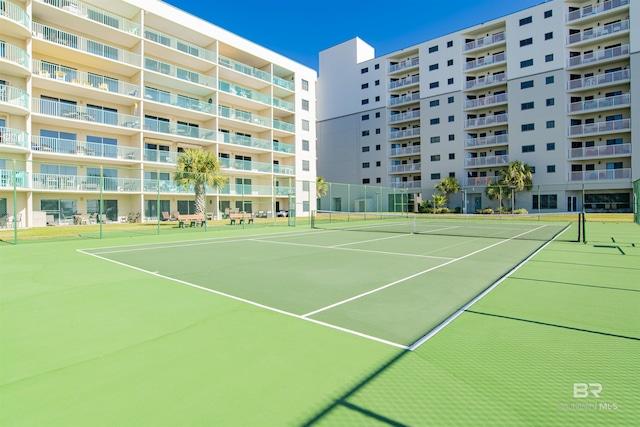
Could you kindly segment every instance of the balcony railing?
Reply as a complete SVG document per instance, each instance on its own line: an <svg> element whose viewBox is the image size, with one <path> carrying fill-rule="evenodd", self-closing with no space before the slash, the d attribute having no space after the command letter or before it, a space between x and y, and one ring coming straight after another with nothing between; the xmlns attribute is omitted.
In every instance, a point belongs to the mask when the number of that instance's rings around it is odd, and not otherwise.
<svg viewBox="0 0 640 427"><path fill-rule="evenodd" d="M29 70L30 58L27 52L20 48L14 45L7 43L3 41L0 41L0 60L4 60L9 61L22 66Z"/></svg>
<svg viewBox="0 0 640 427"><path fill-rule="evenodd" d="M263 94L241 86L235 85L235 84L220 80L218 83L218 88L220 91L251 100L267 105L272 106L272 99L269 95ZM290 108L293 108L292 104Z"/></svg>
<svg viewBox="0 0 640 427"><path fill-rule="evenodd" d="M574 90L587 88L594 88L600 86L629 81L631 76L630 69L625 69L613 72L572 80L568 81L568 90Z"/></svg>
<svg viewBox="0 0 640 427"><path fill-rule="evenodd" d="M25 171L13 170L4 169L0 169L0 188L11 189L15 187L18 188L29 188L29 173Z"/></svg>
<svg viewBox="0 0 640 427"><path fill-rule="evenodd" d="M465 105L466 109L470 109L486 107L508 102L508 97L506 93L504 93L495 95L473 99L468 99Z"/></svg>
<svg viewBox="0 0 640 427"><path fill-rule="evenodd" d="M229 69L248 75L284 88L291 91L295 91L295 86L293 81L288 80L275 76L273 76L269 73L223 56L219 56L218 60L218 64Z"/></svg>
<svg viewBox="0 0 640 427"><path fill-rule="evenodd" d="M507 123L508 121L508 114L500 114L496 115L469 119L465 120L464 128L471 128L487 126L498 124Z"/></svg>
<svg viewBox="0 0 640 427"><path fill-rule="evenodd" d="M594 4L586 6L578 10L573 11L569 12L566 16L566 22L569 22L591 16L624 6L629 5L629 0L611 0L598 4Z"/></svg>
<svg viewBox="0 0 640 427"><path fill-rule="evenodd" d="M401 173L416 172L421 170L421 163L407 163L409 164L390 165L389 168L389 173Z"/></svg>
<svg viewBox="0 0 640 427"><path fill-rule="evenodd" d="M567 44L571 44L589 40L594 39L601 37L606 36L619 32L629 30L629 19L627 19L622 21L587 30L579 33L572 34L567 37Z"/></svg>
<svg viewBox="0 0 640 427"><path fill-rule="evenodd" d="M268 127L270 123L270 119L266 117L257 115L244 111L224 106L218 106L218 115L222 117L263 126Z"/></svg>
<svg viewBox="0 0 640 427"><path fill-rule="evenodd" d="M624 143L622 144L618 144L599 146L574 148L570 149L568 157L572 159L577 159L595 157L604 157L627 156L631 154L631 143Z"/></svg>
<svg viewBox="0 0 640 427"><path fill-rule="evenodd" d="M177 185L174 181L170 180L155 179L145 178L143 181L143 191L157 193L158 191L161 193L189 193L193 194L193 186L190 186L187 188ZM210 194L209 188L207 188L207 193Z"/></svg>
<svg viewBox="0 0 640 427"><path fill-rule="evenodd" d="M502 42L506 40L506 36L505 33L498 33L493 35L482 38L466 43L463 47L463 51L468 51Z"/></svg>
<svg viewBox="0 0 640 427"><path fill-rule="evenodd" d="M413 145L413 146L394 148L393 147L390 151L390 156L404 156L417 155L421 153L421 146L419 145Z"/></svg>
<svg viewBox="0 0 640 427"><path fill-rule="evenodd" d="M4 0L0 2L1 6L0 14L20 24L29 30L31 21L29 16L25 10L21 7L15 4Z"/></svg>
<svg viewBox="0 0 640 427"><path fill-rule="evenodd" d="M35 37L39 39L45 40L79 51L99 56L125 64L140 67L141 56L135 53L128 51L96 41L60 30L38 23L32 23L32 30Z"/></svg>
<svg viewBox="0 0 640 427"><path fill-rule="evenodd" d="M260 149L271 150L274 143L272 141L250 137L242 135L233 134L226 132L218 132L218 142L226 143L231 144Z"/></svg>
<svg viewBox="0 0 640 427"><path fill-rule="evenodd" d="M485 177L467 177L464 182L466 186L487 186L492 179L495 179L495 177L483 176Z"/></svg>
<svg viewBox="0 0 640 427"><path fill-rule="evenodd" d="M508 134L503 134L486 137L465 139L465 148L479 148L488 146L503 145L508 144Z"/></svg>
<svg viewBox="0 0 640 427"><path fill-rule="evenodd" d="M393 81L390 82L389 89L393 89L400 88L405 86L412 85L419 83L420 79L419 76L413 76L409 77Z"/></svg>
<svg viewBox="0 0 640 427"><path fill-rule="evenodd" d="M41 3L45 3L68 12L74 14L84 17L96 22L121 30L121 31L137 35L140 35L140 25L104 10L81 2L77 0L35 0Z"/></svg>
<svg viewBox="0 0 640 427"><path fill-rule="evenodd" d="M569 128L569 136L588 135L602 133L608 133L630 131L630 119L622 119L620 120L616 120L571 126Z"/></svg>
<svg viewBox="0 0 640 427"><path fill-rule="evenodd" d="M295 175L295 167L293 166L277 164L273 164L273 171L275 174L286 175L291 175L291 176Z"/></svg>
<svg viewBox="0 0 640 427"><path fill-rule="evenodd" d="M498 53L500 54L491 55L467 62L463 65L465 70L469 70L476 69L481 67L499 63L506 61L506 53Z"/></svg>
<svg viewBox="0 0 640 427"><path fill-rule="evenodd" d="M295 132L295 128L294 124L276 119L273 119L272 124L273 122L273 128L275 129L282 130L287 132L294 133Z"/></svg>
<svg viewBox="0 0 640 427"><path fill-rule="evenodd" d="M182 153L161 150L153 149L146 149L146 147L143 151L143 160L146 162L153 162L167 164L175 164L177 161L177 159Z"/></svg>
<svg viewBox="0 0 640 427"><path fill-rule="evenodd" d="M284 143L278 141L274 141L273 144L273 150L279 152L291 154L295 154L295 146L294 144L290 144Z"/></svg>
<svg viewBox="0 0 640 427"><path fill-rule="evenodd" d="M472 80L465 82L465 89L468 90L477 89L487 87L495 84L499 84L503 82L506 82L507 78L506 73L502 73L494 75L488 77L483 77Z"/></svg>
<svg viewBox="0 0 640 427"><path fill-rule="evenodd" d="M617 107L625 107L630 105L630 93L625 94L601 98L571 103L568 106L568 112L571 113L580 112Z"/></svg>
<svg viewBox="0 0 640 427"><path fill-rule="evenodd" d="M0 127L0 146L14 146L24 148L28 148L28 134L24 131L17 129L10 128L4 127Z"/></svg>
<svg viewBox="0 0 640 427"><path fill-rule="evenodd" d="M418 92L407 95L405 95L397 97L392 97L390 100L389 104L390 106L402 104L408 102L414 102L420 100L420 94L421 93Z"/></svg>
<svg viewBox="0 0 640 427"><path fill-rule="evenodd" d="M74 104L64 102L60 102L37 98L32 98L32 112L38 114L101 124L140 129L139 117L135 116L117 113L96 108L86 107L80 107Z"/></svg>
<svg viewBox="0 0 640 427"><path fill-rule="evenodd" d="M167 92L145 87L144 94L145 100L153 101L168 105L170 105L195 111L206 112L204 113L215 114L216 109L214 103L206 103L196 99L177 94L173 94Z"/></svg>
<svg viewBox="0 0 640 427"><path fill-rule="evenodd" d="M198 139L203 139L209 141L215 141L215 136L216 132L214 130L203 128L196 126L178 123L173 123L168 121L149 118L145 116L144 121L144 130L149 131Z"/></svg>
<svg viewBox="0 0 640 427"><path fill-rule="evenodd" d="M419 58L411 58L411 59L399 62L400 63L390 65L389 68L389 73L391 73L399 71L408 68L415 67L419 65Z"/></svg>
<svg viewBox="0 0 640 427"><path fill-rule="evenodd" d="M31 136L31 150L43 153L49 153L79 156L84 156L104 158L134 160L140 160L140 149L132 147L121 146L83 141L39 136Z"/></svg>
<svg viewBox="0 0 640 427"><path fill-rule="evenodd" d="M419 119L420 117L420 110L413 110L408 112L390 115L389 122L393 123L401 121Z"/></svg>
<svg viewBox="0 0 640 427"><path fill-rule="evenodd" d="M146 70L158 72L163 74L183 80L202 85L211 87L212 89L216 87L216 79L212 77L166 63L146 57L145 56L144 61Z"/></svg>
<svg viewBox="0 0 640 427"><path fill-rule="evenodd" d="M226 169L230 169L235 170L256 172L265 173L272 173L273 167L272 163L261 162L241 160L234 159L228 158L219 158L221 168Z"/></svg>
<svg viewBox="0 0 640 427"><path fill-rule="evenodd" d="M0 84L0 104L8 104L12 105L28 110L29 108L29 97L28 93L21 89L14 87Z"/></svg>
<svg viewBox="0 0 640 427"><path fill-rule="evenodd" d="M495 155L493 156L466 158L465 161L465 167L476 167L499 166L504 166L508 165L509 161L509 155Z"/></svg>
<svg viewBox="0 0 640 427"><path fill-rule="evenodd" d="M144 38L168 47L175 50L215 63L216 61L216 53L201 47L166 34L148 27L144 27Z"/></svg>
<svg viewBox="0 0 640 427"><path fill-rule="evenodd" d="M415 137L420 135L420 128L418 127L416 128L406 129L402 130L392 131L390 133L390 139L406 138L411 137Z"/></svg>
<svg viewBox="0 0 640 427"><path fill-rule="evenodd" d="M569 173L568 181L597 181L620 180L631 180L631 168L623 168L621 169L609 169L589 171L573 171Z"/></svg>
<svg viewBox="0 0 640 427"><path fill-rule="evenodd" d="M32 173L32 189L37 190L51 190L100 192L100 190L112 192L141 192L141 180L132 178L105 177L93 176L68 175L40 173Z"/></svg>
<svg viewBox="0 0 640 427"><path fill-rule="evenodd" d="M584 53L580 55L568 58L567 61L568 67L573 67L591 64L611 60L629 55L629 45L626 44L621 46L604 49L588 53Z"/></svg>
<svg viewBox="0 0 640 427"><path fill-rule="evenodd" d="M412 189L420 189L422 186L422 182L419 180L415 181L399 181L391 182L390 186L393 188Z"/></svg>

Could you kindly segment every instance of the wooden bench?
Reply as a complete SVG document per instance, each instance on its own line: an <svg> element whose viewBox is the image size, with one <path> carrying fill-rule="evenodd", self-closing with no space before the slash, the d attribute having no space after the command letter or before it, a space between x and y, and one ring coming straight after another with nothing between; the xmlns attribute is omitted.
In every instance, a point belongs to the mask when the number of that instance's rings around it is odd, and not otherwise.
<svg viewBox="0 0 640 427"><path fill-rule="evenodd" d="M177 215L177 219L179 222L179 228L185 228L185 223L189 223L190 227L195 227L199 225L201 226L207 224L203 214L193 214L191 215Z"/></svg>
<svg viewBox="0 0 640 427"><path fill-rule="evenodd" d="M232 225L236 224L238 220L241 225L244 222L250 224L254 222L253 218L251 213L230 213L229 215L230 221L230 225Z"/></svg>

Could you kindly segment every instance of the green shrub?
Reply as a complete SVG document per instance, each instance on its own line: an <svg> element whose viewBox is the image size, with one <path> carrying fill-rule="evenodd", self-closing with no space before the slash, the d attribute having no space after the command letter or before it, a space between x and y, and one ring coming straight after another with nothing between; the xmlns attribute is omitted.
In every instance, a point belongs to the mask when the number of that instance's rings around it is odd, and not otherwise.
<svg viewBox="0 0 640 427"><path fill-rule="evenodd" d="M512 213L517 214L528 214L528 211L524 208L520 208L518 209L517 209Z"/></svg>

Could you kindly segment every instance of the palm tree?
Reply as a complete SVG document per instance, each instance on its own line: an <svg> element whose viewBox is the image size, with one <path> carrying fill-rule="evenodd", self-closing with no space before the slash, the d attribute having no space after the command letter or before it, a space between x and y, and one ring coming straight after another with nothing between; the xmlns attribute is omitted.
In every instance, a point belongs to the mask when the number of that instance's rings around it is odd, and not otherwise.
<svg viewBox="0 0 640 427"><path fill-rule="evenodd" d="M497 199L500 204L500 209L502 212L503 206L503 200L509 197L510 193L509 186L499 181L491 180L488 185L485 189L485 193L487 197L491 200Z"/></svg>
<svg viewBox="0 0 640 427"><path fill-rule="evenodd" d="M439 212L439 210L447 201L446 197L443 195L437 194L433 194L433 201L434 207L436 212Z"/></svg>
<svg viewBox="0 0 640 427"><path fill-rule="evenodd" d="M449 206L449 201L448 194L455 194L459 191L461 187L458 181L455 177L446 177L439 181L435 188L443 194L446 199L447 209Z"/></svg>
<svg viewBox="0 0 640 427"><path fill-rule="evenodd" d="M183 156L179 156L177 160L177 170L174 176L174 182L188 190L192 185L195 193L195 214L204 214L205 208L206 186L223 188L229 179L220 174L220 163L213 152L194 149L186 149Z"/></svg>
<svg viewBox="0 0 640 427"><path fill-rule="evenodd" d="M511 190L513 190L513 203L515 203L515 192L526 190L528 191L532 189L532 182L533 174L531 168L528 164L521 161L511 161L507 168L500 171L500 184L504 184Z"/></svg>
<svg viewBox="0 0 640 427"><path fill-rule="evenodd" d="M318 198L325 196L327 193L329 185L328 184L324 179L322 176L317 176L316 181L316 193Z"/></svg>

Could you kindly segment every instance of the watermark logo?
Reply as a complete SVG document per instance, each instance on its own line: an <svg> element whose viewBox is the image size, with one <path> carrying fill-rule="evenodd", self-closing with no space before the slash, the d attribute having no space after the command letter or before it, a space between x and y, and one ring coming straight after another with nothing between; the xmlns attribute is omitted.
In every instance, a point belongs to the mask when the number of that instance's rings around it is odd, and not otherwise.
<svg viewBox="0 0 640 427"><path fill-rule="evenodd" d="M603 389L602 384L598 383L573 383L573 398L587 398L591 396L596 398L600 398L600 394Z"/></svg>
<svg viewBox="0 0 640 427"><path fill-rule="evenodd" d="M614 411L619 409L619 405L614 402L607 402L599 401L595 402L591 399L601 399L604 388L602 384L597 382L588 382L586 383L578 382L572 384L572 395L573 399L580 399L568 402L560 403L556 406L559 410L576 411ZM590 399L585 401L581 399Z"/></svg>

